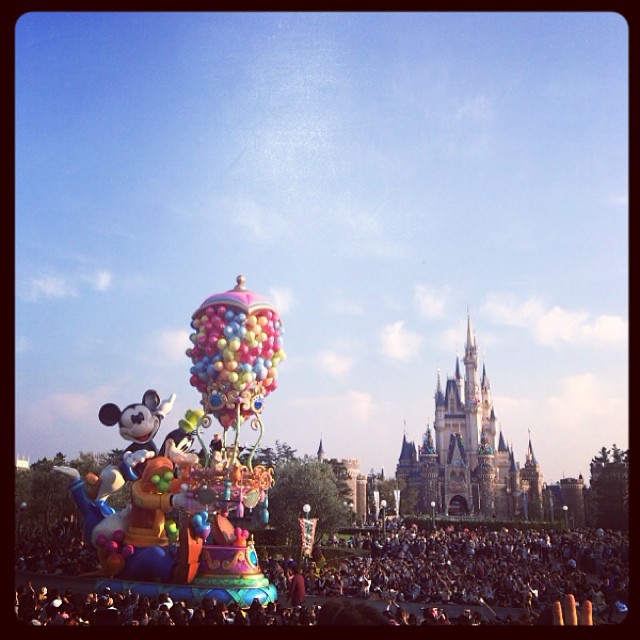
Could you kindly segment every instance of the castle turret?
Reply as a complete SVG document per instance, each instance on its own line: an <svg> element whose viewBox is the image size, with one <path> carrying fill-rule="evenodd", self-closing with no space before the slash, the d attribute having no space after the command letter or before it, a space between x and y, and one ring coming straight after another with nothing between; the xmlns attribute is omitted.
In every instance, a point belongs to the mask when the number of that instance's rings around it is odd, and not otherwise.
<svg viewBox="0 0 640 640"><path fill-rule="evenodd" d="M543 516L544 510L542 490L543 484L543 479L541 471L534 454L530 436L525 457L524 467L521 471L521 479L528 484L528 490L526 496L524 505L526 508L525 513L525 517L532 520L541 519Z"/></svg>
<svg viewBox="0 0 640 640"><path fill-rule="evenodd" d="M481 442L478 449L478 464L476 468L476 476L478 484L478 501L477 510L485 516L490 517L495 513L495 482L496 476L494 462L494 450L487 440L486 432L483 430L481 434Z"/></svg>
<svg viewBox="0 0 640 640"><path fill-rule="evenodd" d="M468 442L469 450L474 453L478 450L479 444L479 439L482 423L482 415L480 411L481 400L480 393L480 386L478 376L478 351L476 339L472 329L470 316L468 311L467 324L467 337L465 347L465 355L463 361L465 365L465 394L464 401L468 435Z"/></svg>
<svg viewBox="0 0 640 640"><path fill-rule="evenodd" d="M431 502L435 502L435 512L440 513L442 510L438 479L439 472L437 454L432 436L431 428L427 424L427 429L423 437L423 443L420 449L420 481L421 485L420 498L421 507L423 511L429 512L431 508Z"/></svg>
<svg viewBox="0 0 640 640"><path fill-rule="evenodd" d="M564 516L568 524L569 528L581 527L585 526L584 480L581 474L578 478L564 478L560 480L560 487L563 505L568 507Z"/></svg>

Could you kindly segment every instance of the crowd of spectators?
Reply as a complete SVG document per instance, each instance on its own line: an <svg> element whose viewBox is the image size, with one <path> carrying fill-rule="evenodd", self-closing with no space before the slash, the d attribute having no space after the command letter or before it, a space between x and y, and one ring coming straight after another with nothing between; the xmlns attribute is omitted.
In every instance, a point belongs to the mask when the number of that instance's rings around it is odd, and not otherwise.
<svg viewBox="0 0 640 640"><path fill-rule="evenodd" d="M603 529L545 530L509 528L494 530L479 526L456 525L427 530L397 521L389 524L386 532L356 534L347 540L336 537L332 543L358 551L327 562L321 547L300 568L294 558L263 553L261 564L264 573L277 590L278 600L263 606L257 601L245 610L206 598L199 602L168 602L128 593L60 593L54 589L42 594L27 583L16 588L16 616L20 622L32 624L76 625L107 624L130 625L266 624L285 625L321 625L320 607L309 604L314 595L343 602L340 607L334 604L328 611L348 618L361 616L362 611L353 609L347 616L344 608L358 599L381 600L387 604L377 617L370 611L364 618L396 624L537 624L543 622L553 603L572 593L578 603L591 602L595 624L618 623L625 618L629 602L629 534ZM16 541L16 572L75 576L98 569L95 550L78 538L68 534L62 545L59 538ZM472 605L485 605L488 611L517 607L520 615L488 618L472 610ZM288 597L297 572L304 576L307 601ZM465 605L465 613L449 620L446 611L447 604ZM408 611L405 603L420 603L422 618ZM330 624L327 611L324 624Z"/></svg>

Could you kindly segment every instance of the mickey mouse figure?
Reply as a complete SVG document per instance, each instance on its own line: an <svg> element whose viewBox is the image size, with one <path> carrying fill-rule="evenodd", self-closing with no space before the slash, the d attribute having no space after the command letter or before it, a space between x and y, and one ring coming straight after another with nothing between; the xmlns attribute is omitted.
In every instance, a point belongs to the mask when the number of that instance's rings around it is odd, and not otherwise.
<svg viewBox="0 0 640 640"><path fill-rule="evenodd" d="M103 425L110 427L118 425L120 436L131 443L124 452L121 461L117 466L111 465L104 468L89 491L89 497L94 500L104 516L111 515L114 511L106 502L106 498L124 485L126 480L134 481L140 478L147 460L158 455L158 449L153 440L157 433L163 419L172 409L177 395L172 394L168 400L161 401L157 392L151 388L145 392L141 403L132 403L121 409L114 403L106 403L99 410L98 418Z"/></svg>

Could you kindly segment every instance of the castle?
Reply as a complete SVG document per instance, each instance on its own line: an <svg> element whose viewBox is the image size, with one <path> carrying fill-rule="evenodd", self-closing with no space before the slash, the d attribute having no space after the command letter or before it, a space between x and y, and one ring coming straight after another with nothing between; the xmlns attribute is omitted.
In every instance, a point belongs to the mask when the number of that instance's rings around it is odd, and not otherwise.
<svg viewBox="0 0 640 640"><path fill-rule="evenodd" d="M459 361L456 357L455 376L447 379L444 391L438 371L433 429L428 425L421 445L416 449L415 443L407 441L405 432L395 478L404 481L403 494L407 500L411 491L416 502L416 511L449 515L475 515L489 517L535 520L545 518L548 510L548 497L540 466L534 455L530 437L523 467L516 463L513 449L508 447L501 432L497 435L496 420L489 379L483 364L480 378L476 337L468 314L466 343L463 361L465 369L464 380L461 374Z"/></svg>

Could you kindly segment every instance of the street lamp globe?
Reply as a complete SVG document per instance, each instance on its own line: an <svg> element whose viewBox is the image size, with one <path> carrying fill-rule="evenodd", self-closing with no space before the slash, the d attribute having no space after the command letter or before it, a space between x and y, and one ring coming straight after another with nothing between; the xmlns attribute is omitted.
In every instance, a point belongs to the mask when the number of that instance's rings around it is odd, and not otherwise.
<svg viewBox="0 0 640 640"><path fill-rule="evenodd" d="M302 509L306 517L310 512L311 508L309 504L304 504L306 505L303 505Z"/></svg>
<svg viewBox="0 0 640 640"><path fill-rule="evenodd" d="M387 505L387 501L383 499L380 504L383 509L385 509Z"/></svg>
<svg viewBox="0 0 640 640"><path fill-rule="evenodd" d="M436 504L435 501L431 501L430 506L433 508L435 508Z"/></svg>

